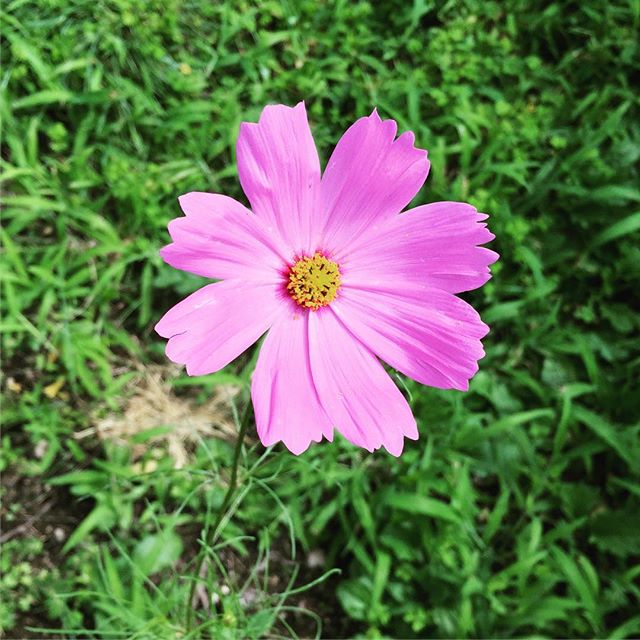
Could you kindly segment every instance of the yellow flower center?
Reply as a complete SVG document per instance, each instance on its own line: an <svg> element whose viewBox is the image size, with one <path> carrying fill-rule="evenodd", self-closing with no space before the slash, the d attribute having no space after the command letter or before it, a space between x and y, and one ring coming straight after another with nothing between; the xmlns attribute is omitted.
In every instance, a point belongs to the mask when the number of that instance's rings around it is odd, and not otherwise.
<svg viewBox="0 0 640 640"><path fill-rule="evenodd" d="M315 311L321 307L325 306L335 299L341 283L339 266L317 251L313 257L302 257L290 268L287 289L294 301L299 305Z"/></svg>

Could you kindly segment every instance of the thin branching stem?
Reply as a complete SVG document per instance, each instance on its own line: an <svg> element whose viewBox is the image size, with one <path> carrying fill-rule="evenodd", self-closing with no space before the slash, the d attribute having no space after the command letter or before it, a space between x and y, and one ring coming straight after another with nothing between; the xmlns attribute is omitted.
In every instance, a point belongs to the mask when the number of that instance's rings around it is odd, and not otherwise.
<svg viewBox="0 0 640 640"><path fill-rule="evenodd" d="M186 627L187 633L191 631L193 627L195 607L194 602L195 591L202 570L207 558L207 550L213 546L216 539L219 528L236 490L240 456L243 442L250 424L251 414L251 401L248 400L240 424L238 436L235 447L234 454L228 488L215 520L213 526L203 529L203 537L208 538L203 543L196 559L197 569L191 582L187 603L186 618Z"/></svg>

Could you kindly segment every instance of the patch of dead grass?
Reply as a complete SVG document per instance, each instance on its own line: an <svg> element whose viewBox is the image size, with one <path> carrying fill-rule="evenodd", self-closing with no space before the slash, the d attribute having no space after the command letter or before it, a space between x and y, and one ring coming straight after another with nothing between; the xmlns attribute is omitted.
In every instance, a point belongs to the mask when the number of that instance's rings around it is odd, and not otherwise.
<svg viewBox="0 0 640 640"><path fill-rule="evenodd" d="M126 399L120 411L101 418L96 418L92 427L76 434L77 439L96 434L99 439L126 443L132 447L134 458L138 458L151 447L165 450L174 459L174 468L183 468L187 463L191 452L202 438L216 437L232 441L238 436L231 412L231 401L240 389L233 385L217 385L211 392L210 398L203 404L198 404L191 398L179 396L174 393L169 382L181 369L165 365L139 365L135 376L125 390ZM161 428L161 433L152 436L142 444L135 443L135 436L144 432Z"/></svg>

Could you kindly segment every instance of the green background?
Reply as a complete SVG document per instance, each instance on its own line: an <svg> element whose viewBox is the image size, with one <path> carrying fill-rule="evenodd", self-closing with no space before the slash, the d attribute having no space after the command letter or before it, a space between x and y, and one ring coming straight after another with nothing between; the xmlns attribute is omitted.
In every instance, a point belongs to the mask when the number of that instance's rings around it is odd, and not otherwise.
<svg viewBox="0 0 640 640"><path fill-rule="evenodd" d="M639 423L640 133L638 114L640 3L636 0L563 2L462 0L198 2L193 0L16 0L2 3L2 222L3 471L0 624L9 637L353 637L639 637L640 427ZM244 401L255 350L217 374L193 380L167 365L154 323L169 307L204 282L162 264L157 250L168 241L165 224L179 213L176 196L191 190L217 191L242 199L235 167L235 142L241 120L255 120L266 103L293 104L304 98L316 141L324 161L346 126L374 108L416 134L417 145L429 150L432 173L414 203L462 199L487 212L500 258L486 287L466 296L491 326L485 356L468 393L434 390L395 377L410 399L422 436L399 459L358 450L342 441L314 446L299 459L277 447L265 456L253 437L242 456L241 490L211 553L211 571L200 579L197 628L185 636L185 607L201 527L212 522L228 481L233 440L205 434L189 445L186 465L177 470L162 437L171 423L117 441L96 436L95 423L112 414L118 416L150 370L164 372L175 398L196 408L232 384L241 391L228 408L230 424Z"/></svg>

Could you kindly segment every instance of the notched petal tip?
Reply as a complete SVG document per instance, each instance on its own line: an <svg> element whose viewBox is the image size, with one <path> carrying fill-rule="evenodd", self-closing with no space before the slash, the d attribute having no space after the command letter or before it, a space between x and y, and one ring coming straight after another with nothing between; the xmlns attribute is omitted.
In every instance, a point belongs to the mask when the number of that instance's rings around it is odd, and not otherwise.
<svg viewBox="0 0 640 640"><path fill-rule="evenodd" d="M180 227L184 225L182 221L186 220L186 216L179 218L175 218L168 222L167 228L169 235L173 241L171 244L175 243L177 241L177 237L180 230ZM161 249L161 252L168 248L168 247L172 245L167 245Z"/></svg>
<svg viewBox="0 0 640 640"><path fill-rule="evenodd" d="M174 362L181 364L185 364L185 370L188 376L192 377L196 377L201 375L205 375L211 373L211 371L205 371L198 367L193 365L189 362L181 362L178 360L171 360ZM168 351L168 344L167 349Z"/></svg>
<svg viewBox="0 0 640 640"><path fill-rule="evenodd" d="M392 118L382 119L378 112L376 106L369 117L366 116L359 119L361 121L366 121L373 124L373 126L378 127L382 126L384 134L388 135L394 142L394 144L398 144L402 147L414 147L414 150L426 159L428 155L427 150L415 146L416 137L414 132L410 130L405 131L396 137L398 126L396 121Z"/></svg>
<svg viewBox="0 0 640 640"><path fill-rule="evenodd" d="M274 446L280 443L291 453L297 456L302 454L308 450L314 442L316 444L322 442L322 436L316 437L310 437L307 441L305 438L296 440L286 436L282 437L276 433L270 431L266 433L267 434L258 432L258 434L260 441L264 447L269 447ZM332 434L330 438L326 438L330 443L332 440Z"/></svg>
<svg viewBox="0 0 640 640"><path fill-rule="evenodd" d="M193 210L194 206L197 206L197 201L201 198L213 195L205 192L194 191L190 191L181 195L177 198L180 208L185 215L189 215Z"/></svg>
<svg viewBox="0 0 640 640"><path fill-rule="evenodd" d="M166 339L170 339L176 336L186 332L186 330L177 330L175 324L174 317L174 313L175 306L166 312L154 326L154 330L162 337Z"/></svg>
<svg viewBox="0 0 640 640"><path fill-rule="evenodd" d="M166 338L171 337L166 334L166 331L163 324L164 317L158 321L154 326L154 331L159 335L164 338Z"/></svg>
<svg viewBox="0 0 640 640"><path fill-rule="evenodd" d="M325 243L338 251L346 251L353 241L381 221L397 216L409 203L422 187L428 175L430 165L426 151L414 147L415 136L409 132L404 132L396 139L397 124L393 119L382 120L375 108L370 116L359 118L343 134L330 157L321 181L321 194L327 217L325 228Z"/></svg>
<svg viewBox="0 0 640 640"><path fill-rule="evenodd" d="M246 135L256 131L259 129L259 124L254 122L242 121L240 124L239 130L240 136Z"/></svg>
<svg viewBox="0 0 640 640"><path fill-rule="evenodd" d="M269 329L279 308L274 298L274 287L260 284L249 284L239 281L227 280L222 282L206 285L168 310L155 327L161 336L169 339L166 348L166 355L173 362L187 365L187 373L191 376L203 375L220 370L241 354Z"/></svg>
<svg viewBox="0 0 640 640"><path fill-rule="evenodd" d="M362 116L356 120L353 126L359 123L366 127L368 127L371 135L376 135L382 132L383 136L389 138L391 142L395 139L397 131L397 122L391 118L383 119L380 115L376 106L369 116Z"/></svg>
<svg viewBox="0 0 640 640"><path fill-rule="evenodd" d="M301 321L287 313L272 327L262 344L251 382L251 392L256 420L256 429L261 442L267 447L281 441L287 449L296 455L303 453L314 442L320 442L323 437L332 438L332 427L318 398L309 369L308 336L306 319Z"/></svg>
<svg viewBox="0 0 640 640"><path fill-rule="evenodd" d="M409 146L414 146L415 142L415 135L413 131L408 130L402 133L398 138L398 142L405 143ZM427 150L418 149L416 150L423 152L427 156Z"/></svg>
<svg viewBox="0 0 640 640"><path fill-rule="evenodd" d="M162 247L158 252L158 253L164 262L168 263L167 257L171 252L171 248L174 244L175 243L170 243Z"/></svg>
<svg viewBox="0 0 640 640"><path fill-rule="evenodd" d="M349 442L370 452L383 447L397 457L402 452L404 436L417 437L417 425L407 401L378 360L342 323L336 314L329 312L310 318L309 349L313 382L321 402L331 422L339 433ZM332 348L322 348L330 344Z"/></svg>
<svg viewBox="0 0 640 640"><path fill-rule="evenodd" d="M281 443L288 451L297 456L308 450L313 443L320 443L323 439L323 435L328 441L332 441L333 434L320 433L310 434L307 430L303 428L298 431L288 431L274 425L270 425L265 429L263 424L261 429L256 425L259 439L264 447L270 447Z"/></svg>
<svg viewBox="0 0 640 640"><path fill-rule="evenodd" d="M281 103L269 104L263 108L259 117L258 124L264 124L265 120L279 112L281 113L292 112L296 113L303 112L306 116L306 106L304 100L301 100L293 106L286 105ZM241 123L244 124L254 124L252 123Z"/></svg>
<svg viewBox="0 0 640 640"><path fill-rule="evenodd" d="M177 197L178 202L183 211L184 211L184 205L188 202L190 198L192 198L195 192L187 192L183 194L182 194Z"/></svg>
<svg viewBox="0 0 640 640"><path fill-rule="evenodd" d="M299 102L293 107L280 104L265 106L257 123L241 123L236 151L239 180L255 215L264 222L271 231L294 249L310 251L313 238L320 233L321 221L318 217L318 192L320 184L320 163L308 120L304 102Z"/></svg>
<svg viewBox="0 0 640 640"><path fill-rule="evenodd" d="M385 450L392 456L397 458L400 457L403 452L404 448L404 443L402 442L397 449L395 446L384 445Z"/></svg>
<svg viewBox="0 0 640 640"><path fill-rule="evenodd" d="M305 443L288 443L283 440L284 446L293 454L297 456L302 454L310 448L312 442L319 442L316 440L311 440Z"/></svg>

